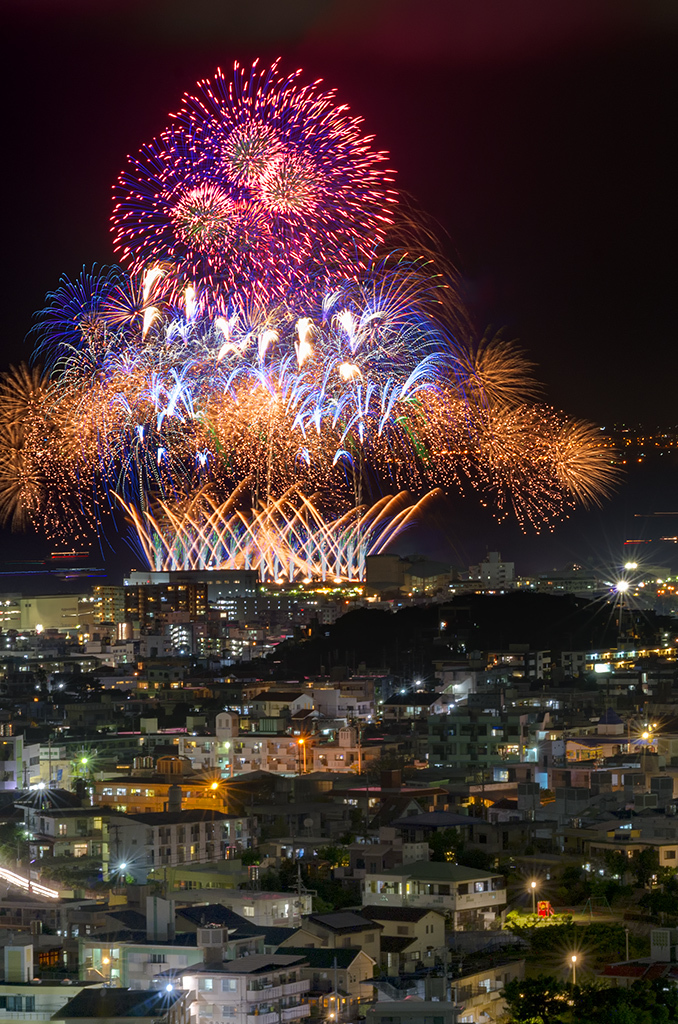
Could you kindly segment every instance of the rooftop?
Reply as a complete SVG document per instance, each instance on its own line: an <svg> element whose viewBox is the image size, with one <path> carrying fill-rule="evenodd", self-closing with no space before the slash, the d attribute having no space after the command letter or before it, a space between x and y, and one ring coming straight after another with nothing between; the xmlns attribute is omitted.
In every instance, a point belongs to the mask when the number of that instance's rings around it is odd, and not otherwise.
<svg viewBox="0 0 678 1024"><path fill-rule="evenodd" d="M161 1020L173 1004L183 997L183 992L132 991L127 989L100 988L94 989L89 988L80 992L55 1014L51 1019L60 1020L79 1018L93 1018L108 1020L116 1018L145 1019L149 1018Z"/></svg>
<svg viewBox="0 0 678 1024"><path fill-rule="evenodd" d="M348 911L326 914L310 914L307 920L328 930L337 933L356 932L375 926L372 920L354 912Z"/></svg>
<svg viewBox="0 0 678 1024"><path fill-rule="evenodd" d="M244 816L232 815L210 809L196 809L192 810L184 810L173 812L162 811L137 814L125 814L124 818L146 825L152 826L156 825L163 826L178 824L187 824L203 822L223 821Z"/></svg>
<svg viewBox="0 0 678 1024"><path fill-rule="evenodd" d="M376 921L394 921L411 922L415 923L430 914L437 914L437 911L426 908L400 907L389 905L369 905L361 908L361 914ZM382 948L384 939L382 935ZM444 916L439 914L441 918Z"/></svg>
<svg viewBox="0 0 678 1024"><path fill-rule="evenodd" d="M392 825L397 828L406 827L419 827L427 829L444 828L462 828L477 824L477 820L467 815L462 815L451 812L441 811L433 811L410 815L393 820Z"/></svg>
<svg viewBox="0 0 678 1024"><path fill-rule="evenodd" d="M357 947L353 947L337 949L331 948L324 949L319 948L285 947L286 953L301 956L306 960L311 968L320 969L332 969L336 963L338 969L348 969L357 956L364 951Z"/></svg>
<svg viewBox="0 0 678 1024"><path fill-rule="evenodd" d="M242 957L224 963L220 968L220 973L235 974L253 974L268 973L294 966L301 966L306 959L306 950L302 955L264 954L255 954L250 956ZM194 973L198 971L210 973L212 969L207 967L190 968L188 973Z"/></svg>
<svg viewBox="0 0 678 1024"><path fill-rule="evenodd" d="M410 877L426 881L453 882L469 882L489 878L497 873L490 871L482 871L465 867L460 865L443 862L419 861L378 872L380 877L388 876L397 877Z"/></svg>

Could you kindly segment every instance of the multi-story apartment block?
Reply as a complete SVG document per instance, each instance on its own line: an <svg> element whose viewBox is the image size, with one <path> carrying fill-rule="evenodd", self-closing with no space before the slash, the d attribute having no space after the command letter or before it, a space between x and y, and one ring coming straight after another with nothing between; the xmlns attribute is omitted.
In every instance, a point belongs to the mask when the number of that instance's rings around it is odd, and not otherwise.
<svg viewBox="0 0 678 1024"><path fill-rule="evenodd" d="M254 834L253 820L245 816L229 815L219 811L198 809L135 815L115 816L110 825L111 871L121 870L143 884L150 878L164 878L167 869L182 864L207 864L237 856L252 845Z"/></svg>
<svg viewBox="0 0 678 1024"><path fill-rule="evenodd" d="M214 1024L215 1020L225 1020L232 1024L289 1024L309 1017L311 1009L307 997L310 987L309 978L302 978L301 969L308 966L303 956L259 954L240 958L221 964L205 963L198 967L189 967L176 974L164 974L156 979L156 987L179 984L194 997L192 1021L196 1024Z"/></svg>
<svg viewBox="0 0 678 1024"><path fill-rule="evenodd" d="M528 716L496 709L464 708L455 710L446 715L432 715L428 721L429 747L429 762L432 766L493 768L495 781L508 781L508 766L525 760L528 731Z"/></svg>
<svg viewBox="0 0 678 1024"><path fill-rule="evenodd" d="M257 771L265 771L293 775L301 773L306 762L310 771L314 737L305 737L302 743L297 737L286 734L277 735L265 732L240 733L233 741L233 765L235 774Z"/></svg>
<svg viewBox="0 0 678 1024"><path fill-rule="evenodd" d="M120 811L126 814L154 813L169 809L186 809L225 810L227 798L226 787L217 780L193 771L189 759L169 755L159 757L155 771L144 768L134 769L131 774L94 780L92 784L94 805Z"/></svg>
<svg viewBox="0 0 678 1024"><path fill-rule="evenodd" d="M198 735L194 734L182 735L177 738L178 753L189 760L193 769L197 771L210 769L217 770L229 778L234 772L234 742L239 730L239 716L234 712L222 712L216 716L214 735Z"/></svg>
<svg viewBox="0 0 678 1024"><path fill-rule="evenodd" d="M23 808L25 828L29 838L29 851L32 860L44 860L54 857L66 856L76 858L87 857L100 859L105 877L108 869L109 853L109 840L108 817L99 810L88 808L51 808L45 809L24 803Z"/></svg>
<svg viewBox="0 0 678 1024"><path fill-rule="evenodd" d="M120 986L138 990L150 988L156 975L166 971L178 972L193 964L202 964L203 954L197 943L196 933L185 933L170 939L148 939L141 937L135 940L126 940L116 936L89 937L79 938L80 981L103 983L108 986Z"/></svg>

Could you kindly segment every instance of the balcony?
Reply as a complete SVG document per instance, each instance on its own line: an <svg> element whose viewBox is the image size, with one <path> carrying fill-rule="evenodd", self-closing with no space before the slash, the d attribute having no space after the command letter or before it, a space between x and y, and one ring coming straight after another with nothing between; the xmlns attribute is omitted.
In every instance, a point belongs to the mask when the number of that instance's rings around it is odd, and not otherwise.
<svg viewBox="0 0 678 1024"><path fill-rule="evenodd" d="M290 996L308 992L310 987L310 981L307 979L282 985L282 992L283 996Z"/></svg>
<svg viewBox="0 0 678 1024"><path fill-rule="evenodd" d="M279 1017L278 1013L268 1013L266 1014L248 1014L246 1019L248 1024L279 1024Z"/></svg>
<svg viewBox="0 0 678 1024"><path fill-rule="evenodd" d="M494 981L489 986L459 986L453 990L454 996L454 1002L460 1003L467 1007L476 1007L493 1000L498 999L500 993L504 987L503 983L499 981Z"/></svg>
<svg viewBox="0 0 678 1024"><path fill-rule="evenodd" d="M246 1000L249 1004L253 1002L258 1003L271 1001L280 998L283 993L283 985L274 986L270 985L255 989L247 990L246 996Z"/></svg>
<svg viewBox="0 0 678 1024"><path fill-rule="evenodd" d="M49 1019L50 1009L42 1012L20 1011L2 1011L1 1021L44 1021Z"/></svg>
<svg viewBox="0 0 678 1024"><path fill-rule="evenodd" d="M283 1021L292 1021L310 1016L311 1009L309 1003L304 1003L296 1006L286 1008L281 1011L280 1019Z"/></svg>

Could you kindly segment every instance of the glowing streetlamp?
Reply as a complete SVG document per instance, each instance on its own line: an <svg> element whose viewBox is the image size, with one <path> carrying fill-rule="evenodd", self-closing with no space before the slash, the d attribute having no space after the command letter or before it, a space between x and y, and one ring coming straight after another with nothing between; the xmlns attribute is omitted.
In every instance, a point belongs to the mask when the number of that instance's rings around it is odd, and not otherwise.
<svg viewBox="0 0 678 1024"><path fill-rule="evenodd" d="M572 983L574 987L576 984L576 973L577 955L573 953L570 958L572 966Z"/></svg>
<svg viewBox="0 0 678 1024"><path fill-rule="evenodd" d="M536 915L536 893L537 883L534 879L530 884L531 891L532 895L532 911L533 915Z"/></svg>
<svg viewBox="0 0 678 1024"><path fill-rule="evenodd" d="M306 773L306 752L305 739L301 738L297 741L299 746L303 761L303 773Z"/></svg>

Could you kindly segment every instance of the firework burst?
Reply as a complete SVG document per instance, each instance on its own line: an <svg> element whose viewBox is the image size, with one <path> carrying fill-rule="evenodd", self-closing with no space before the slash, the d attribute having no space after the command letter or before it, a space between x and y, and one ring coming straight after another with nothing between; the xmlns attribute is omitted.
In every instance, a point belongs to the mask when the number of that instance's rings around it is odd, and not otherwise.
<svg viewBox="0 0 678 1024"><path fill-rule="evenodd" d="M614 483L613 467L595 429L540 405L531 366L501 334L473 345L453 274L440 258L425 226L408 216L393 226L392 174L355 117L317 82L303 85L300 72L285 76L276 64L268 69L236 67L232 79L219 72L187 94L169 126L130 162L115 186L114 245L127 269L101 268L61 282L38 317L36 356L47 370L17 368L0 382L0 519L16 527L38 523L54 536L98 528L111 506L125 507L149 563L157 567L251 566L265 575L349 577L362 574L367 553L382 550L426 503L379 497L387 490L425 492L440 485L476 488L485 503L539 530L580 503L598 502Z"/></svg>
<svg viewBox="0 0 678 1024"><path fill-rule="evenodd" d="M362 133L361 120L350 115L346 106L337 104L335 91L322 91L320 82L302 85L299 71L283 76L277 63L265 70L255 65L248 70L237 66L231 79L219 69L213 79L200 82L194 93L187 93L169 128L131 160L116 184L113 220L114 246L124 263L136 272L162 257L171 263L176 296L188 285L202 286L201 300L206 311L225 313L232 301L258 296L268 302L312 293L333 278L352 275L368 267L391 222L393 173L385 169L386 155L371 148L372 138Z"/></svg>

